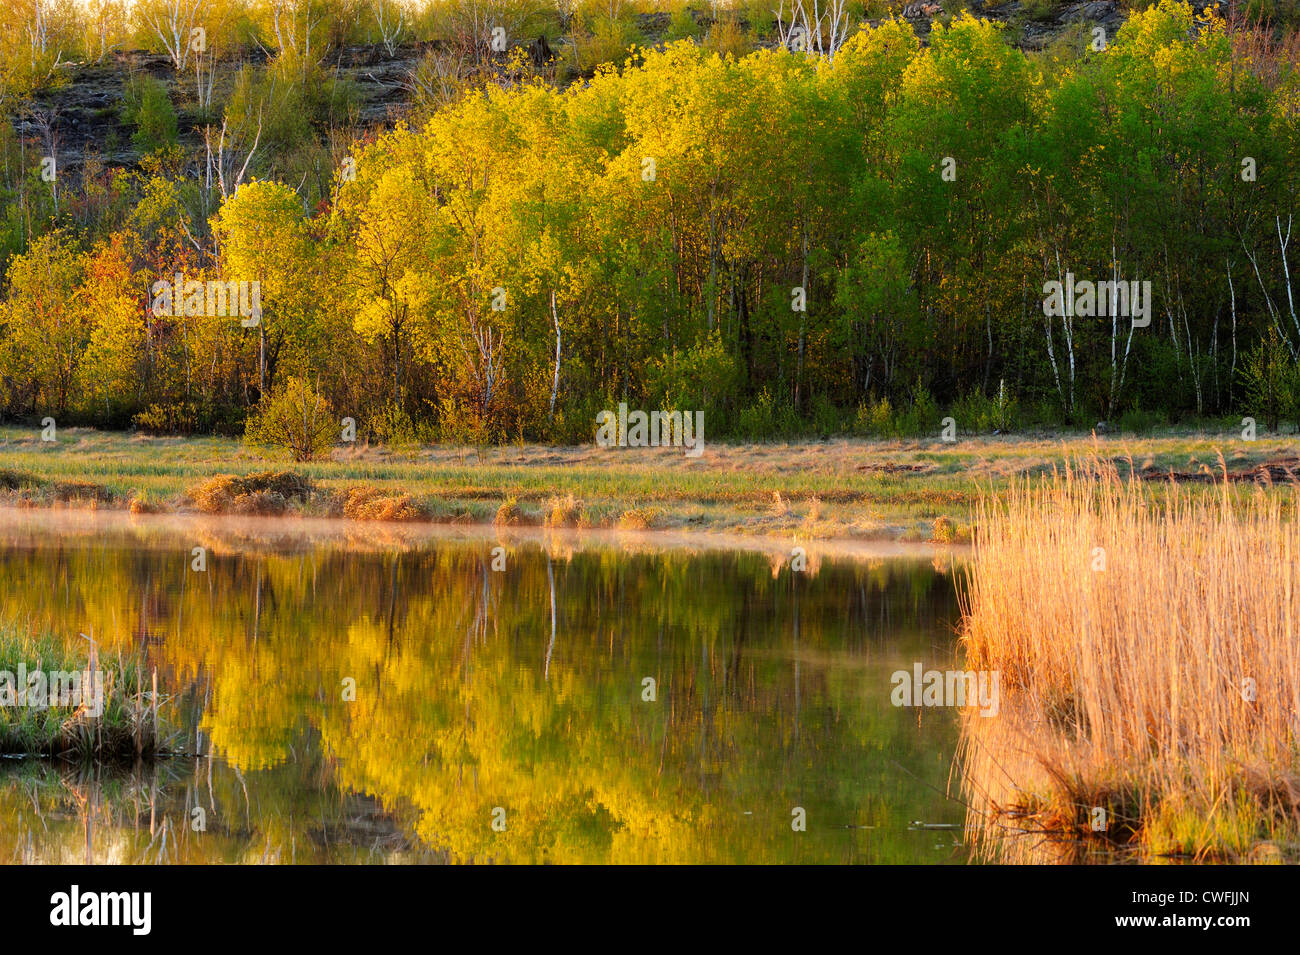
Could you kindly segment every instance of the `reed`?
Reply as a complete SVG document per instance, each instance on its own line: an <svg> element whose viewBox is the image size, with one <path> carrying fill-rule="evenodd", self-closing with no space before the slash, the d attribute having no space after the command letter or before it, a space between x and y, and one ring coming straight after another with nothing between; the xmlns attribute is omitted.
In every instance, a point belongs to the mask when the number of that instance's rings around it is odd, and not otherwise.
<svg viewBox="0 0 1300 955"><path fill-rule="evenodd" d="M168 706L170 699L158 693L156 672L146 671L143 659L121 655L101 656L93 642L64 641L12 622L0 625L0 756L56 756L84 760L115 761L154 757L168 748L170 741L165 730L160 730L159 708ZM77 693L69 699L46 692L55 673L77 675ZM41 693L33 695L27 675L43 674Z"/></svg>
<svg viewBox="0 0 1300 955"><path fill-rule="evenodd" d="M1007 832L1047 832L1086 848L1102 842L1156 855L1191 855L1243 860L1300 843L1300 644L1300 582L1293 491L1235 485L1225 478L1214 492L1122 476L1111 462L1094 457L1076 460L1039 482L1022 481L978 504L973 554L962 583L963 645L969 668L1000 671L1003 699L999 717L964 716L962 739L963 779L977 842L990 851L1007 851Z"/></svg>

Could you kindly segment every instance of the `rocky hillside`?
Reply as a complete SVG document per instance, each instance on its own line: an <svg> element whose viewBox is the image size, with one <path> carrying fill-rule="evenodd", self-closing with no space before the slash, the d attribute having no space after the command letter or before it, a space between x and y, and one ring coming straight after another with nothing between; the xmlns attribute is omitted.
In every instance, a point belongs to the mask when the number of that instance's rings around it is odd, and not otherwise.
<svg viewBox="0 0 1300 955"><path fill-rule="evenodd" d="M127 78L146 74L176 88L178 78L167 55L142 51L112 52L101 63L63 63L61 81L19 110L13 121L19 136L46 142L48 128L53 130L63 168L75 168L91 153L110 166L131 166L140 158L131 143L133 129L123 120L121 107ZM337 51L327 65L338 79L349 81L359 97L359 123L364 126L390 125L411 109L410 75L427 51L439 46L434 42L399 46L391 53L381 45L348 46ZM1061 6L1015 1L998 4L971 0L970 9L979 15L1004 24L1018 45L1029 50L1041 49L1070 32L1102 25L1112 37L1123 21L1127 11L1111 0L1093 0ZM925 43L935 23L951 19L940 3L918 0L901 11ZM671 22L668 13L639 14L638 29L651 45L663 43ZM563 38L549 43L543 36L522 45L534 61L564 57L568 43ZM180 106L178 119L183 144L198 147L204 117L189 114ZM229 76L242 65L264 63L266 54L257 50L219 65L219 75ZM757 42L760 47L773 47L777 41L771 38ZM702 17L698 26L706 31L712 22Z"/></svg>

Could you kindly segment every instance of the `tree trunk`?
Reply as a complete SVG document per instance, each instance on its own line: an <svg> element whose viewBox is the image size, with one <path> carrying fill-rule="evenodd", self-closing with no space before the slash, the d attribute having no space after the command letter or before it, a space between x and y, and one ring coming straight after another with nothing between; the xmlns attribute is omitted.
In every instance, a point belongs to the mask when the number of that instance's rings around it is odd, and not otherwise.
<svg viewBox="0 0 1300 955"><path fill-rule="evenodd" d="M561 363L561 330L557 314L555 292L552 290L550 299L551 311L555 329L556 341L555 361L552 391L550 396L549 411L550 418L554 420L555 406L557 397Z"/></svg>

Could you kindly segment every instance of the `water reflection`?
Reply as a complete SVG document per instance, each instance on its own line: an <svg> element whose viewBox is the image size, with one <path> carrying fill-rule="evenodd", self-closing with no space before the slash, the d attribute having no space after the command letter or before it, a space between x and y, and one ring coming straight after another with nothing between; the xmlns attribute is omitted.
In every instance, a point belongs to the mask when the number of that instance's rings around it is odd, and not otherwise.
<svg viewBox="0 0 1300 955"><path fill-rule="evenodd" d="M170 718L187 754L129 770L81 769L36 760L0 761L0 857L15 861L196 862L502 861L514 862L964 862L961 804L945 795L957 735L951 712L895 709L889 702L890 674L915 662L952 660L957 609L948 568L925 559L818 560L796 575L778 555L755 552L662 550L637 544L585 545L548 539L315 539L276 529L274 536L118 523L83 532L47 531L30 521L0 528L0 616L63 634L93 633L102 645L143 649L175 700ZM207 548L206 572L191 570L193 546ZM792 829L796 806L806 812L806 832Z"/></svg>

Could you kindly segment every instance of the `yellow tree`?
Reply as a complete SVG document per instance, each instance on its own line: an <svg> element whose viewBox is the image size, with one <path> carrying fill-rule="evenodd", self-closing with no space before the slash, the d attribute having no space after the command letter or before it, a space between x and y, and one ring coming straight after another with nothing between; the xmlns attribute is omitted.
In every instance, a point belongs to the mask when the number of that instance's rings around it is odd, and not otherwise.
<svg viewBox="0 0 1300 955"><path fill-rule="evenodd" d="M223 281L254 282L261 314L242 320L246 327L256 327L258 342L258 392L264 396L274 376L275 367L286 342L301 352L312 353L306 346L312 339L310 302L317 293L313 283L314 251L311 234L300 201L292 189L279 183L254 180L244 185L224 201L212 224L218 238Z"/></svg>
<svg viewBox="0 0 1300 955"><path fill-rule="evenodd" d="M8 269L8 295L0 304L0 370L11 383L9 401L27 411L66 412L75 400L78 372L90 329L82 297L86 259L73 240L63 232L51 232L35 240L27 252L12 259Z"/></svg>
<svg viewBox="0 0 1300 955"><path fill-rule="evenodd" d="M352 220L351 236L355 246L351 271L355 305L354 328L367 342L382 342L391 348L392 401L399 410L403 404L403 353L409 349L412 328L427 311L430 292L428 276L430 237L428 223L432 200L424 184L409 166L370 169L370 159L377 151L359 157L357 188L343 191L344 214ZM405 138L404 130L394 135Z"/></svg>

